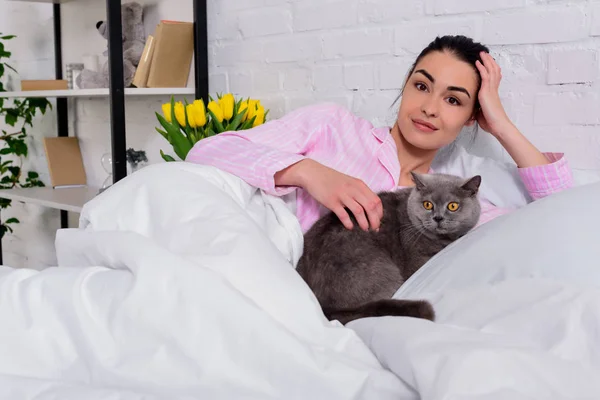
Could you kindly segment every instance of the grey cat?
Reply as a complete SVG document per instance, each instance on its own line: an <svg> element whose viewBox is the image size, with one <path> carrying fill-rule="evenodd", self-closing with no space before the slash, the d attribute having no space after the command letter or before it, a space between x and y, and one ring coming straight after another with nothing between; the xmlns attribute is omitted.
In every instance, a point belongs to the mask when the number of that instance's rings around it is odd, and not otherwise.
<svg viewBox="0 0 600 400"><path fill-rule="evenodd" d="M305 234L304 251L296 269L315 294L328 319L337 320L344 324L359 318L381 316L408 316L434 320L435 313L430 303L422 300L393 300L392 296L404 282L432 257L448 245L465 234L477 224L480 214L480 205L477 195L482 177L477 176L467 179L445 174L421 174L411 173L416 186L392 192L383 192L379 194L384 209L379 231L365 231L359 228L353 216L354 229L349 230L345 228L334 213L328 213L316 222Z"/></svg>

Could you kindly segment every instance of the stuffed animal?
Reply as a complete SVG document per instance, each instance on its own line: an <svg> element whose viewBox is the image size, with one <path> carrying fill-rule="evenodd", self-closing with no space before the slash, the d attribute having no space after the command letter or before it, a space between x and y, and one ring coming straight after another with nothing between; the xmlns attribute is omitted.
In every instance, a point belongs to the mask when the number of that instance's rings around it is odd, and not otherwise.
<svg viewBox="0 0 600 400"><path fill-rule="evenodd" d="M144 49L146 38L143 22L143 8L139 3L135 2L122 4L122 7L123 64L124 86L129 87L133 80L136 69ZM77 86L82 89L89 88L109 88L109 63L107 59L99 72L85 69L79 74L76 80ZM95 25L101 35L108 40L108 24L104 21L100 21ZM108 56L108 50L105 50L103 54Z"/></svg>

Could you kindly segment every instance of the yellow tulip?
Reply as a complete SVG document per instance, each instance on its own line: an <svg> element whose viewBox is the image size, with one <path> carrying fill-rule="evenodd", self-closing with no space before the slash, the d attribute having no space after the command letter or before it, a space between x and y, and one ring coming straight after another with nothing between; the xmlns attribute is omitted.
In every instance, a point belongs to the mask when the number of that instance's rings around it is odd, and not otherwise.
<svg viewBox="0 0 600 400"><path fill-rule="evenodd" d="M171 111L171 103L166 103L162 105L162 108L163 114L166 120L170 123L172 122Z"/></svg>
<svg viewBox="0 0 600 400"><path fill-rule="evenodd" d="M201 100L195 100L191 105L190 103L191 108L191 112L193 115L194 121L197 127L202 127L207 123L206 116L206 112L204 102ZM190 113L188 110L188 115Z"/></svg>
<svg viewBox="0 0 600 400"><path fill-rule="evenodd" d="M235 101L234 96L230 93L228 93L220 98L219 103L220 106L223 112L223 115L224 119L229 120L232 118Z"/></svg>
<svg viewBox="0 0 600 400"><path fill-rule="evenodd" d="M259 104L259 101L255 100L249 100L248 109L247 119L252 119L256 114L257 109Z"/></svg>
<svg viewBox="0 0 600 400"><path fill-rule="evenodd" d="M255 127L264 123L265 117L265 111L264 107L260 106L256 112L256 119L254 120L253 127Z"/></svg>
<svg viewBox="0 0 600 400"><path fill-rule="evenodd" d="M238 110L238 114L243 112L248 109L248 102L246 101L242 101ZM246 114L242 118L242 122L245 122L248 118L248 111L246 111Z"/></svg>
<svg viewBox="0 0 600 400"><path fill-rule="evenodd" d="M221 108L215 101L210 101L207 107L214 115L218 122L222 122L224 117L223 112Z"/></svg>
<svg viewBox="0 0 600 400"><path fill-rule="evenodd" d="M186 126L185 113L185 108L182 102L176 102L174 108L175 116L180 126L184 127Z"/></svg>
<svg viewBox="0 0 600 400"><path fill-rule="evenodd" d="M197 125L195 121L195 117L193 109L193 104L190 104L186 105L186 112L190 128L196 128Z"/></svg>

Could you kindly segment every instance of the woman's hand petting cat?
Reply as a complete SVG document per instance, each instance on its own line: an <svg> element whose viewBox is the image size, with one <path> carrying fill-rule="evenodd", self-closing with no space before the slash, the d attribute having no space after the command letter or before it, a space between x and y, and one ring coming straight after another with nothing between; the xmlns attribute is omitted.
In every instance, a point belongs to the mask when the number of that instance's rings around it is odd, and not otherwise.
<svg viewBox="0 0 600 400"><path fill-rule="evenodd" d="M481 52L480 56L484 64L477 60L476 65L480 73L482 81L478 97L481 109L477 116L477 121L481 128L498 138L501 133L508 130L512 124L501 102L499 94L499 87L502 77L501 68L490 54L485 52Z"/></svg>
<svg viewBox="0 0 600 400"><path fill-rule="evenodd" d="M381 200L363 181L339 172L310 159L306 159L297 163L275 175L276 184L290 184L302 187L323 206L334 212L347 229L353 229L353 223L346 209L350 210L363 230L378 230L383 213Z"/></svg>

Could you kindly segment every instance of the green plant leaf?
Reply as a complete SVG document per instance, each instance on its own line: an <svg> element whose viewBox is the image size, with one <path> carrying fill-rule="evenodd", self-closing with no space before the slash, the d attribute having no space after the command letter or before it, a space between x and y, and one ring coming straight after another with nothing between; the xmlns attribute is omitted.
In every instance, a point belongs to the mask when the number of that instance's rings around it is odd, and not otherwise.
<svg viewBox="0 0 600 400"><path fill-rule="evenodd" d="M160 153L163 159L168 162L172 162L176 161L173 157L164 153L163 150L160 150Z"/></svg>
<svg viewBox="0 0 600 400"><path fill-rule="evenodd" d="M172 146L177 156L184 160L187 154L192 146L189 141L187 137L181 133L180 128L167 123L165 127L167 131L167 137L169 142Z"/></svg>
<svg viewBox="0 0 600 400"><path fill-rule="evenodd" d="M18 119L19 115L17 111L17 110L10 108L6 108L5 110L4 108L5 114L5 123L9 125L14 127Z"/></svg>
<svg viewBox="0 0 600 400"><path fill-rule="evenodd" d="M214 124L215 130L218 134L219 133L223 132L225 130L221 122L219 122L212 111L208 109L206 109L207 113L211 116L211 122Z"/></svg>
<svg viewBox="0 0 600 400"><path fill-rule="evenodd" d="M155 126L155 130L159 133L166 139L168 140L168 136L166 132L156 127Z"/></svg>
<svg viewBox="0 0 600 400"><path fill-rule="evenodd" d="M16 140L14 144L14 153L17 155L27 157L28 153L28 148L24 141L25 140Z"/></svg>
<svg viewBox="0 0 600 400"><path fill-rule="evenodd" d="M20 221L16 218L10 218L5 221L6 224L16 223L20 223Z"/></svg>
<svg viewBox="0 0 600 400"><path fill-rule="evenodd" d="M233 131L237 129L241 122L244 116L247 112L247 109L246 109L235 116L235 117L227 127L227 130L229 130Z"/></svg>
<svg viewBox="0 0 600 400"><path fill-rule="evenodd" d="M6 58L10 57L11 53L12 52L7 52L3 43L1 41L0 44L0 58Z"/></svg>
<svg viewBox="0 0 600 400"><path fill-rule="evenodd" d="M22 169L18 166L11 166L7 168L14 176L18 176L20 174L21 170Z"/></svg>
<svg viewBox="0 0 600 400"><path fill-rule="evenodd" d="M239 130L244 130L252 128L254 122L256 118L256 116L253 116L252 118L244 122L241 129Z"/></svg>

